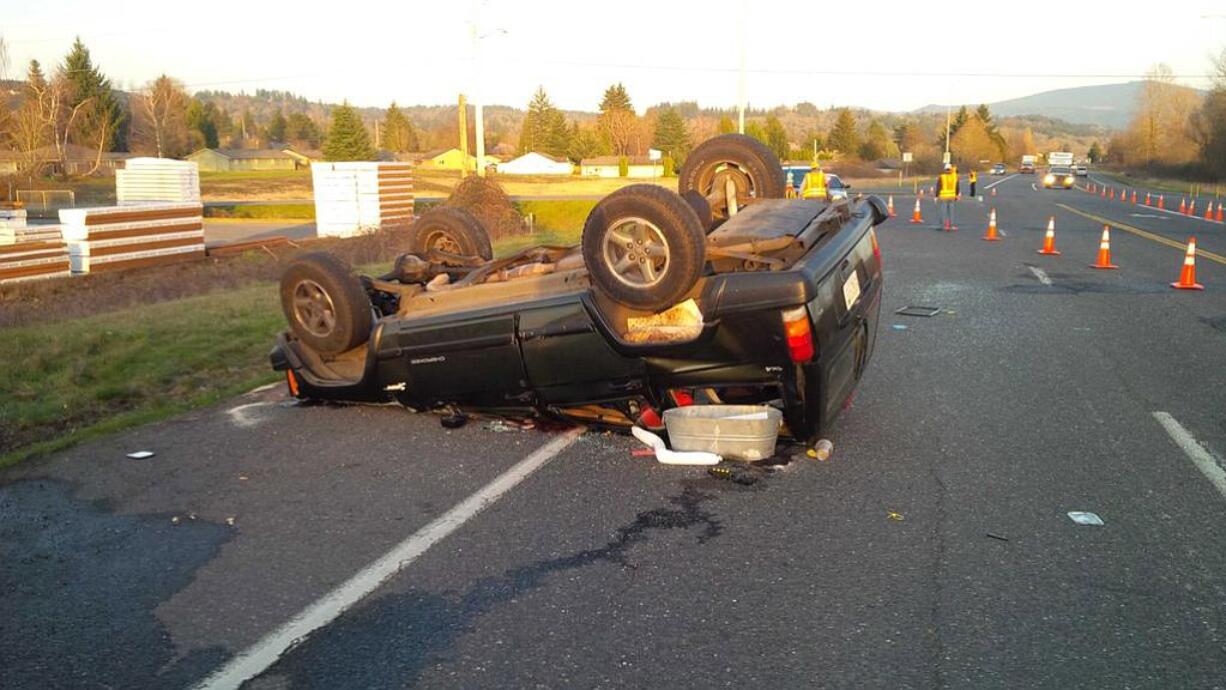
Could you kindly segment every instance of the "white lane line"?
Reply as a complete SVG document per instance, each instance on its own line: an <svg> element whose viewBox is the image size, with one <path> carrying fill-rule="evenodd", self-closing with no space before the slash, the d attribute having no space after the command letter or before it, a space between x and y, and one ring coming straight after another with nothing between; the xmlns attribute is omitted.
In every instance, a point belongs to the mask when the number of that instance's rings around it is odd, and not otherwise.
<svg viewBox="0 0 1226 690"><path fill-rule="evenodd" d="M523 459L494 480L400 543L345 582L319 599L195 686L199 690L215 690L236 688L269 668L288 650L305 639L308 635L330 623L428 550L558 455L576 441L585 429L577 427L555 438Z"/></svg>
<svg viewBox="0 0 1226 690"><path fill-rule="evenodd" d="M1035 183L1031 183L1030 187L1031 185L1032 190L1037 192L1039 190L1038 189Z"/></svg>
<svg viewBox="0 0 1226 690"><path fill-rule="evenodd" d="M1033 266L1028 266L1029 269L1043 285L1050 286L1052 285L1052 281L1043 269Z"/></svg>
<svg viewBox="0 0 1226 690"><path fill-rule="evenodd" d="M1169 413L1161 411L1154 411L1153 416L1163 427L1172 439L1219 492L1226 499L1226 473L1219 461L1176 420Z"/></svg>
<svg viewBox="0 0 1226 690"><path fill-rule="evenodd" d="M983 189L991 189L996 186L1018 175L1019 174L1015 173L1007 176L1001 179L984 186Z"/></svg>

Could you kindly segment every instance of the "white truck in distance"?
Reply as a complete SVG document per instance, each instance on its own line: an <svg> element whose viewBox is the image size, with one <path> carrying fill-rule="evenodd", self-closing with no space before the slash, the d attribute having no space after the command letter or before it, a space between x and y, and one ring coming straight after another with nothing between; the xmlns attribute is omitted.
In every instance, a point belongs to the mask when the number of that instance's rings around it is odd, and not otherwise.
<svg viewBox="0 0 1226 690"><path fill-rule="evenodd" d="M1048 166L1053 168L1058 167L1072 167L1074 162L1074 155L1070 152L1052 152L1047 155Z"/></svg>
<svg viewBox="0 0 1226 690"><path fill-rule="evenodd" d="M1021 164L1018 171L1022 173L1033 174L1035 171L1036 155L1027 154L1022 156L1021 160Z"/></svg>

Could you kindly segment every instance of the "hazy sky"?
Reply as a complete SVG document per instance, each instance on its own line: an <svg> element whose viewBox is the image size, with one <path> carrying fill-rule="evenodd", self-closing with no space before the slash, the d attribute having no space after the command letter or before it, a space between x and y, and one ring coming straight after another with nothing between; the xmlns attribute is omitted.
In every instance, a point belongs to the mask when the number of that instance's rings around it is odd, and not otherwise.
<svg viewBox="0 0 1226 690"><path fill-rule="evenodd" d="M1203 86L1211 55L1226 47L1226 1L1174 0L1137 6L1130 2L1038 2L1031 0L945 2L951 12L943 16L934 0L903 2L787 2L720 0L699 3L638 0L547 2L540 0L484 0L479 7L484 101L523 106L539 84L564 108L594 110L607 84L624 81L638 109L661 101L695 100L704 105L734 105L743 29L748 102L765 106L810 101L820 106L849 105L904 111L930 103L990 102L1054 88L1134 79L1156 62L1167 62L1188 85ZM0 33L9 44L9 76L20 76L30 58L57 64L77 33L90 48L94 59L119 86L132 88L165 71L195 89L252 90L263 88L290 90L314 100L351 102L363 106L451 103L459 91L475 91L471 31L474 0L328 3L217 0L190 4L160 0L0 0Z"/></svg>

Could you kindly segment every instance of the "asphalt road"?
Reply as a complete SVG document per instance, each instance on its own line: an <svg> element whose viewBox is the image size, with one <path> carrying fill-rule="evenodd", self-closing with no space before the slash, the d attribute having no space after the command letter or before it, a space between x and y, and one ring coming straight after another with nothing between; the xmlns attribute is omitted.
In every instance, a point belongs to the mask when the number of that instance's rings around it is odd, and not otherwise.
<svg viewBox="0 0 1226 690"><path fill-rule="evenodd" d="M444 536L343 613L279 656L265 659L249 688L615 686L1226 688L1226 495L1210 480L1226 449L1226 266L1203 256L1196 267L1205 292L1175 291L1183 250L1119 228L1111 235L1116 271L1091 270L1104 217L1179 244L1195 232L1204 251L1226 254L1226 227L1149 211L1082 193L1034 190L1031 177L1011 177L979 201L960 202L958 233L908 224L913 197L894 197L899 217L878 229L887 281L881 336L855 401L832 432L833 458L794 464L750 487L710 478L701 469L664 467L629 453L635 444L625 437L586 434ZM480 423L445 432L433 417L390 407L288 406L276 387L173 420L126 432L0 474L0 655L4 687L187 687L209 677L337 588L506 472L558 434L489 431ZM1048 217L1055 217L1060 257L1036 255ZM981 242L989 206L996 207L1004 242ZM892 315L905 304L940 306L944 313L928 319ZM1105 526L1076 526L1068 511L1094 511ZM1167 431L1171 420L1194 439L1180 447ZM145 461L123 457L139 448L157 452Z"/></svg>

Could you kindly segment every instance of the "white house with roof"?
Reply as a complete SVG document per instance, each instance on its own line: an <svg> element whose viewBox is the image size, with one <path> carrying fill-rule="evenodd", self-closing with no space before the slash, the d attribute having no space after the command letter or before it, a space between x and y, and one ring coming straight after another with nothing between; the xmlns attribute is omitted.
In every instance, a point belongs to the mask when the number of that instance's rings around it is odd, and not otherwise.
<svg viewBox="0 0 1226 690"><path fill-rule="evenodd" d="M516 158L497 165L497 173L502 174L529 175L571 175L575 169L569 160L563 157L556 157L536 152L528 152Z"/></svg>

